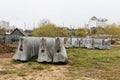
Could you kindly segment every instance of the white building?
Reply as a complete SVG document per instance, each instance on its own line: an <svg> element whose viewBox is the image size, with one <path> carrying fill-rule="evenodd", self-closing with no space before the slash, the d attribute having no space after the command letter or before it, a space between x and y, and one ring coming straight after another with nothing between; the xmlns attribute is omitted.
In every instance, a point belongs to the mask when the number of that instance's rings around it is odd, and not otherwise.
<svg viewBox="0 0 120 80"><path fill-rule="evenodd" d="M89 29L93 27L100 27L98 26L102 27L105 27L107 25L107 21L109 21L105 18L98 18L94 16L91 18L90 19L88 25L89 25Z"/></svg>
<svg viewBox="0 0 120 80"><path fill-rule="evenodd" d="M93 27L97 27L97 17L93 16L94 17L90 18L89 23L89 28Z"/></svg>

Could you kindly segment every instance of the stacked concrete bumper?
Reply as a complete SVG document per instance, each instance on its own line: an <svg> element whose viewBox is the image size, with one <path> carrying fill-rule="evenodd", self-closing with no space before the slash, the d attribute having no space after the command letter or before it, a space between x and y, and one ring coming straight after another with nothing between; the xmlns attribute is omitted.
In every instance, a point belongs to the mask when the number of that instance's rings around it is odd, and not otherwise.
<svg viewBox="0 0 120 80"><path fill-rule="evenodd" d="M79 47L83 48L94 49L100 49L104 50L111 49L111 41L108 39L101 39L87 38L67 38L66 43L64 43L65 47L67 48L74 47L79 48Z"/></svg>
<svg viewBox="0 0 120 80"><path fill-rule="evenodd" d="M58 38L42 37L22 37L21 39L20 37L18 48L14 56L13 55L13 60L27 61L31 59L34 56L38 56L37 62L49 62L56 63L60 62L67 63L68 61L66 50L65 48L68 48L73 47L77 48L82 47L80 48L96 49L100 49L104 50L111 49L111 41L108 39L102 39L86 38L69 38L63 37Z"/></svg>
<svg viewBox="0 0 120 80"><path fill-rule="evenodd" d="M67 55L65 47L65 45L63 44L65 40L64 40L61 38L51 38L43 37L37 38L39 37L35 38L37 37L21 37L19 43L18 48L14 56L13 55L13 60L27 61L29 60L34 56L38 56L37 62L49 62L56 63L60 62L67 63L68 61Z"/></svg>

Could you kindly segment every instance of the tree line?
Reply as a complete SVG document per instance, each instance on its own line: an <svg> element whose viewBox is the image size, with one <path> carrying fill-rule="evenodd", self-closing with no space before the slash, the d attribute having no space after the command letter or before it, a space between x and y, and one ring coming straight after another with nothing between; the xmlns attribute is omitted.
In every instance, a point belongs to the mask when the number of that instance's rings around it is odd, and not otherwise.
<svg viewBox="0 0 120 80"><path fill-rule="evenodd" d="M48 24L42 24L38 26L38 27L33 30L33 34L31 35L38 37L70 37L71 35L75 36L86 37L86 36L99 37L101 35L103 35L108 36L108 37L113 39L114 38L120 38L120 26L118 26L114 24L105 26L106 27L100 27L102 26L97 27L93 27L90 29L84 28L72 29L66 28L68 27L56 26L57 25L50 23L46 23Z"/></svg>
<svg viewBox="0 0 120 80"><path fill-rule="evenodd" d="M55 24L47 23L49 24L45 24L39 25L39 27L34 29L33 34L33 36L38 37L70 37L72 35L77 36L86 37L87 33L86 35L87 31L87 29L85 28L73 29L75 30L70 29L66 27L56 26Z"/></svg>

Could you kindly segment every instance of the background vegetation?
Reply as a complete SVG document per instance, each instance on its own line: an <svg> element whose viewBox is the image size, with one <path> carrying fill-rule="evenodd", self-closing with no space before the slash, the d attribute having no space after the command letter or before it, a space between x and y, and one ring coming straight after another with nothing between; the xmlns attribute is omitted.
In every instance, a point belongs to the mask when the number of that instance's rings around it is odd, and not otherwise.
<svg viewBox="0 0 120 80"><path fill-rule="evenodd" d="M39 27L35 29L34 28L33 35L33 36L40 37L69 37L69 30L65 27L59 27L53 24L49 23L47 24L43 24L39 25Z"/></svg>
<svg viewBox="0 0 120 80"><path fill-rule="evenodd" d="M77 36L86 37L87 35L87 29L85 28L79 28L75 30L75 36Z"/></svg>
<svg viewBox="0 0 120 80"><path fill-rule="evenodd" d="M97 36L101 35L105 35L108 36L108 37L113 39L114 38L120 38L120 26L113 24L112 25L108 25L104 27L99 27L101 26L97 27L94 27L90 29L89 34L94 35L99 35Z"/></svg>

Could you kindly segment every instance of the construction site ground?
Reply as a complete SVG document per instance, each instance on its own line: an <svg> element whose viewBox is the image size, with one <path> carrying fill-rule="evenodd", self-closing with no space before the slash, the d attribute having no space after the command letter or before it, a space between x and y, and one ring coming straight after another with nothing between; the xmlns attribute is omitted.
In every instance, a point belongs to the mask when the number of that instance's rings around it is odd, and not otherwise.
<svg viewBox="0 0 120 80"><path fill-rule="evenodd" d="M0 46L0 50L5 50L0 52L0 80L120 80L120 46L113 46L111 50L91 50L80 48L75 48L67 49L68 58L69 62L67 65L59 64L43 63L39 63L36 61L37 57L32 58L31 60L27 62L14 61L13 62L12 57L17 49L17 45L5 45L1 44ZM1 47L2 45L2 49Z"/></svg>

